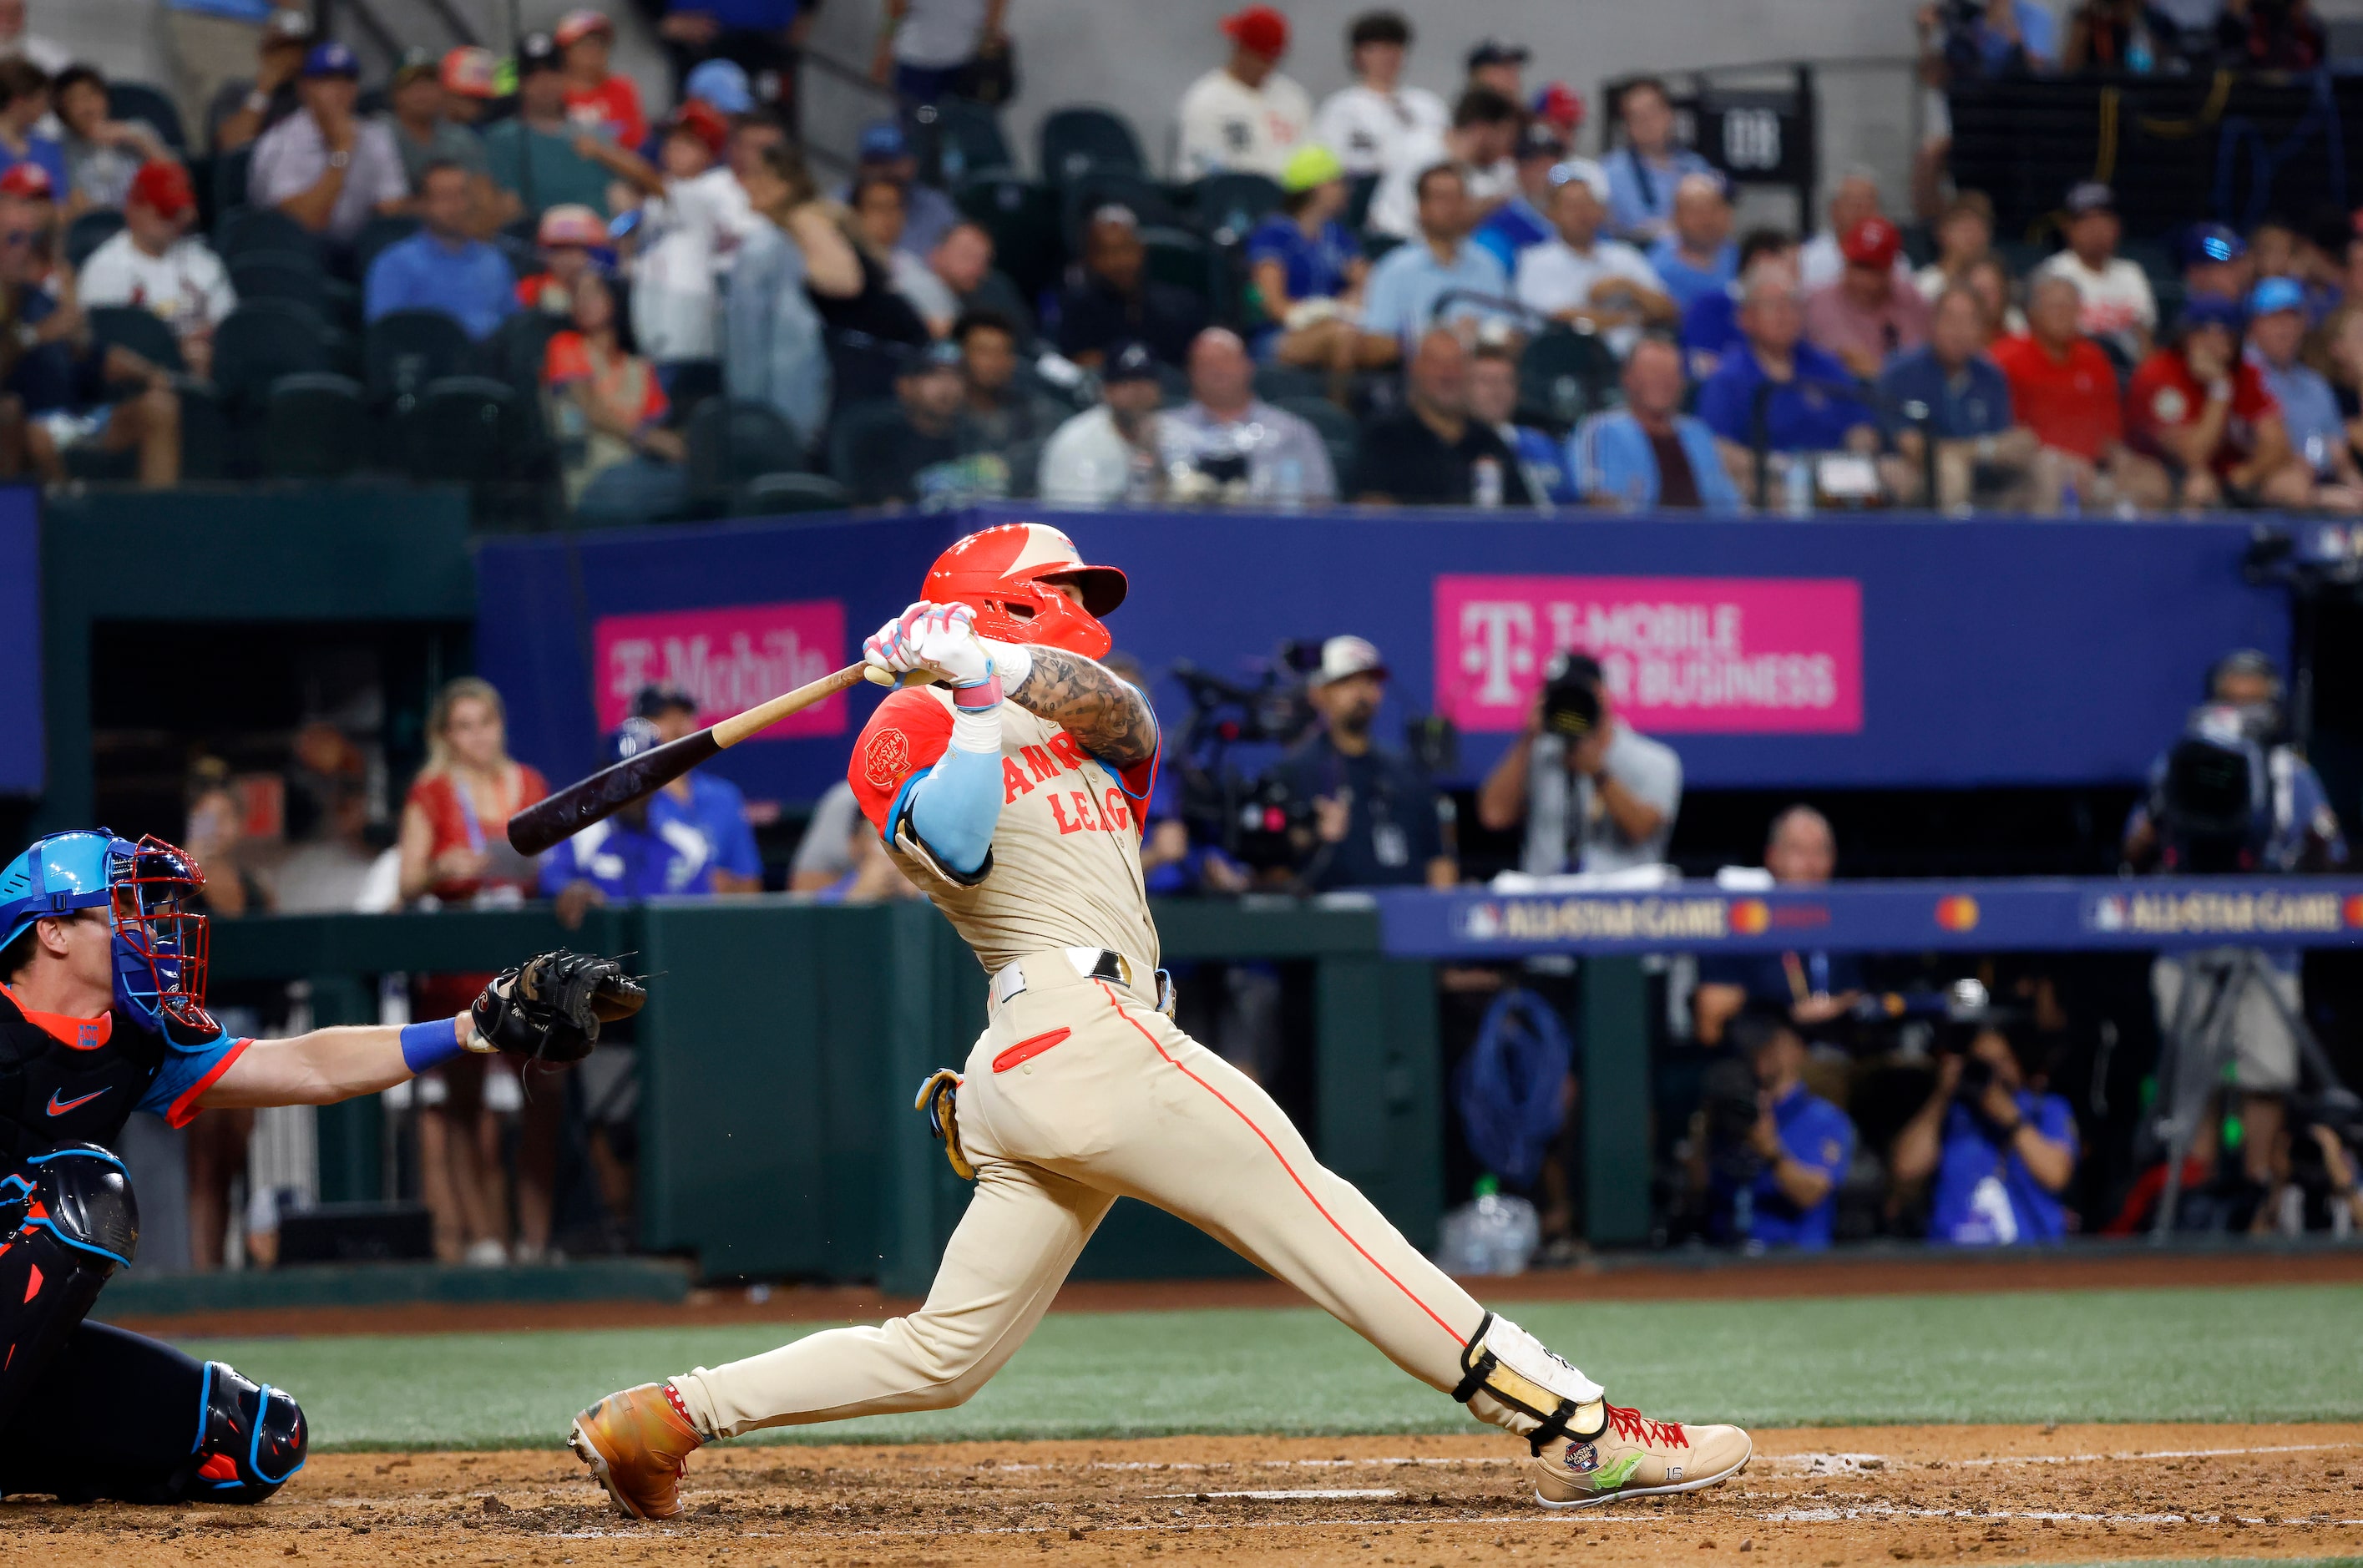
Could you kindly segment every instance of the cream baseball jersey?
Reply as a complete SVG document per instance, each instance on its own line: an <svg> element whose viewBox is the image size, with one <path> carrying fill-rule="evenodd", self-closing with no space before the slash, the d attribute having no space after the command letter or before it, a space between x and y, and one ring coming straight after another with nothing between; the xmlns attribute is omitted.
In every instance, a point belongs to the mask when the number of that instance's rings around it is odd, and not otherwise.
<svg viewBox="0 0 2363 1568"><path fill-rule="evenodd" d="M1153 782L1156 759L1119 771L1087 754L1070 732L1008 700L1003 703L1003 806L993 837L990 859L970 885L949 878L896 841L892 829L907 790L946 754L954 716L949 689L930 685L896 691L881 704L861 733L849 764L849 781L867 819L880 831L897 863L946 915L991 973L1026 953L1072 947L1104 948L1122 953L1146 975L1159 964L1159 940L1146 904L1139 854L1141 814Z"/></svg>

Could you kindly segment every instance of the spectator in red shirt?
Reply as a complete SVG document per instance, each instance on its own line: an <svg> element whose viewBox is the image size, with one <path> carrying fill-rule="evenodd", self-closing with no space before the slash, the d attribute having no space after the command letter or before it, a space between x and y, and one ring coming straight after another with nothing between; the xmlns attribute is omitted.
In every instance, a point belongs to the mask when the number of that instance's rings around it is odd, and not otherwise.
<svg viewBox="0 0 2363 1568"><path fill-rule="evenodd" d="M616 297L604 278L593 271L580 278L572 290L572 328L556 333L547 346L544 373L551 428L556 433L568 495L582 518L606 522L643 522L680 514L688 498L681 463L686 453L682 437L663 426L671 407L651 364L620 344Z"/></svg>
<svg viewBox="0 0 2363 1568"><path fill-rule="evenodd" d="M2164 506L2173 489L2165 467L2124 445L2121 393L2114 367L2105 351L2078 329L2083 297L2073 279L2056 273L2039 273L2029 284L2026 333L1996 342L1990 352L2009 381L2016 417L2064 462L2064 484L2098 507L2126 500L2145 508Z"/></svg>
<svg viewBox="0 0 2363 1568"><path fill-rule="evenodd" d="M2291 449L2279 406L2256 368L2243 361L2238 350L2244 313L2237 302L2201 295L2186 301L2172 346L2158 350L2136 370L2127 394L2127 417L2130 443L2161 460L2179 475L2175 497L2189 508L2235 504L2305 506L2314 499L2313 476Z"/></svg>
<svg viewBox="0 0 2363 1568"><path fill-rule="evenodd" d="M1895 264L1903 249L1901 231L1888 219L1875 216L1861 220L1838 238L1845 268L1836 281L1810 293L1804 306L1805 339L1840 360L1858 379L1877 379L1889 359L1899 350L1917 348L1927 341L1930 306L1906 274L1899 275Z"/></svg>
<svg viewBox="0 0 2363 1568"><path fill-rule="evenodd" d="M595 132L605 132L616 145L636 150L644 147L649 128L636 83L630 78L609 70L614 31L613 22L602 13L585 8L568 12L557 24L552 35L561 52L562 70L566 79L565 103L570 119Z"/></svg>

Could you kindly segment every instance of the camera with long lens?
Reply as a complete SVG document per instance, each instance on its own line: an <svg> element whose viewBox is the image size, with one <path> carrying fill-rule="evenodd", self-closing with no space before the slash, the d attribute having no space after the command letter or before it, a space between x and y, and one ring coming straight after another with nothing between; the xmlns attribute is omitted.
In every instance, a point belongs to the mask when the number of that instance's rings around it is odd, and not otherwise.
<svg viewBox="0 0 2363 1568"><path fill-rule="evenodd" d="M1542 706L1542 725L1546 733L1559 737L1570 747L1581 744L1599 728L1603 711L1600 692L1603 673L1598 662L1587 654L1564 651L1554 655L1546 667Z"/></svg>
<svg viewBox="0 0 2363 1568"><path fill-rule="evenodd" d="M1725 1058L1710 1063L1703 1077L1701 1108L1705 1147L1705 1160L1711 1174L1733 1188L1751 1184L1763 1163L1751 1140L1761 1109L1757 1078L1747 1061Z"/></svg>
<svg viewBox="0 0 2363 1568"><path fill-rule="evenodd" d="M2212 704L2193 710L2183 734L2169 750L2148 808L2158 835L2160 867L2170 872L2198 873L2255 871L2261 865L2272 824L2269 771L2266 751L2273 717L2269 709Z"/></svg>
<svg viewBox="0 0 2363 1568"><path fill-rule="evenodd" d="M1319 642L1288 639L1245 681L1225 680L1184 660L1172 665L1171 675L1183 689L1191 710L1174 757L1181 785L1181 816L1194 842L1218 849L1250 869L1280 868L1292 862L1291 834L1313 821L1312 802L1294 799L1282 781L1250 777L1233 762L1232 749L1240 746L1292 746L1315 726L1317 717L1307 694L1307 676L1319 664Z"/></svg>

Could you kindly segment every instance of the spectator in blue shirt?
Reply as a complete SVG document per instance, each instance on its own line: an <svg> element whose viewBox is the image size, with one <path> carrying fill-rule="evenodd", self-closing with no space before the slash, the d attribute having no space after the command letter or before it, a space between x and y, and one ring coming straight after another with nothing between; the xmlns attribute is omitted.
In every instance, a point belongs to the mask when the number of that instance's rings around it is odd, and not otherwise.
<svg viewBox="0 0 2363 1568"><path fill-rule="evenodd" d="M732 782L698 768L666 786L665 794L686 809L712 846L712 890L717 894L761 892L762 867L741 790ZM696 700L678 687L649 685L637 695L634 713L654 725L660 744L684 738L700 728Z"/></svg>
<svg viewBox="0 0 2363 1568"><path fill-rule="evenodd" d="M1675 117L1667 88L1654 78L1644 78L1629 83L1621 95L1619 107L1624 131L1623 142L1602 161L1610 183L1609 224L1611 234L1645 248L1670 228L1677 186L1685 175L1710 172L1712 167L1700 153L1674 142Z"/></svg>
<svg viewBox="0 0 2363 1568"><path fill-rule="evenodd" d="M34 130L50 114L49 76L28 59L0 59L0 173L20 163L37 164L49 177L51 190L61 194L68 190L68 177L62 146L58 140Z"/></svg>
<svg viewBox="0 0 2363 1568"><path fill-rule="evenodd" d="M1514 422L1519 394L1517 355L1505 342L1481 343L1470 356L1468 402L1470 419L1491 426L1512 453L1523 478L1529 497L1537 506L1570 505L1577 499L1561 443L1541 429Z"/></svg>
<svg viewBox="0 0 2363 1568"><path fill-rule="evenodd" d="M1594 506L1629 509L1666 507L1730 514L1739 511L1742 498L1720 460L1713 433L1700 421L1681 412L1683 389L1681 351L1669 339L1645 336L1629 355L1621 374L1625 406L1590 416L1568 440L1567 467L1581 496Z"/></svg>
<svg viewBox="0 0 2363 1568"><path fill-rule="evenodd" d="M1931 1242L1958 1245L2004 1245L2058 1241L2068 1232L2061 1195L2073 1177L2080 1144L2072 1111L2063 1097L2031 1088L2010 1040L2001 1028L1990 1024L1978 1029L1965 1050L1942 1054L1932 1096L1899 1134L1892 1151L1892 1173L1899 1185L1935 1177L1927 1237Z"/></svg>
<svg viewBox="0 0 2363 1568"><path fill-rule="evenodd" d="M588 907L660 896L705 895L713 893L713 846L688 808L667 791L660 791L574 834L543 855L538 875L540 891L556 901L558 919L567 930L578 929ZM622 762L660 743L655 726L644 718L627 718L608 741L610 760Z"/></svg>
<svg viewBox="0 0 2363 1568"><path fill-rule="evenodd" d="M1855 379L1839 359L1803 340L1803 307L1795 275L1782 267L1759 265L1746 277L1740 317L1744 344L1724 355L1718 369L1702 386L1695 412L1718 439L1727 470L1736 476L1754 474L1756 450L1793 455L1845 450L1875 451L1879 440L1871 412L1859 397Z"/></svg>
<svg viewBox="0 0 2363 1568"><path fill-rule="evenodd" d="M1518 191L1485 218L1473 234L1471 240L1499 260L1506 273L1515 273L1519 252L1557 237L1558 229L1548 216L1554 192L1550 172L1568 157L1569 147L1551 126L1538 119L1530 122L1519 139L1517 161Z"/></svg>
<svg viewBox="0 0 2363 1568"><path fill-rule="evenodd" d="M1257 357L1270 361L1316 368L1353 369L1356 336L1353 319L1369 266L1353 234L1340 220L1349 199L1342 163L1335 150L1318 143L1295 148L1284 164L1281 183L1284 194L1280 210L1266 216L1248 236L1246 250L1250 277L1270 327L1256 339Z"/></svg>
<svg viewBox="0 0 2363 1568"><path fill-rule="evenodd" d="M1510 294L1509 277L1497 259L1470 240L1473 219L1465 180L1459 167L1441 162L1421 172L1414 184L1420 238L1394 247L1371 269L1365 293L1360 356L1365 365L1394 363L1437 317L1440 302L1447 316L1485 315L1484 305L1465 299L1446 302L1447 295L1458 294L1506 301Z"/></svg>
<svg viewBox="0 0 2363 1568"><path fill-rule="evenodd" d="M498 250L471 237L467 226L475 204L471 175L457 162L438 160L423 171L419 190L420 231L383 250L369 268L364 288L364 319L373 322L397 309L435 309L453 317L472 339L483 339L517 308L516 278L507 261Z"/></svg>
<svg viewBox="0 0 2363 1568"><path fill-rule="evenodd" d="M1802 1078L1808 1050L1797 1029L1775 1009L1757 1009L1735 1020L1729 1032L1739 1059L1751 1065L1758 1085L1758 1115L1739 1149L1710 1148L1711 1231L1718 1238L1757 1250L1780 1246L1823 1251L1832 1243L1838 1189L1852 1161L1857 1133L1843 1110L1809 1092ZM1711 1125L1702 1141L1714 1145L1717 1135Z"/></svg>
<svg viewBox="0 0 2363 1568"><path fill-rule="evenodd" d="M1733 211L1725 182L1720 175L1710 172L1685 175L1676 186L1670 227L1646 253L1678 308L1687 313L1700 298L1722 291L1739 274L1740 249L1731 239Z"/></svg>
<svg viewBox="0 0 2363 1568"><path fill-rule="evenodd" d="M1886 465L1888 487L1902 503L1957 507L1975 504L2007 509L2050 510L2058 502L2060 472L2032 430L2014 423L2008 379L1983 351L1987 319L1984 306L1968 287L1955 284L1940 295L1933 310L1929 343L1892 358L1879 383L1880 412L1895 455ZM1933 439L1937 496L1932 504L1927 493L1929 446Z"/></svg>
<svg viewBox="0 0 2363 1568"><path fill-rule="evenodd" d="M1739 279L1749 274L1763 261L1783 266L1793 275L1798 270L1798 245L1793 237L1777 228L1758 228L1743 236L1737 246L1735 278L1685 304L1680 333L1686 373L1692 383L1702 383L1716 371L1725 354L1744 340L1738 326Z"/></svg>
<svg viewBox="0 0 2363 1568"><path fill-rule="evenodd" d="M2325 379L2300 357L2308 328L2308 300L2304 285L2291 277L2272 276L2258 283L2251 294L2247 357L2280 406L2290 443L2317 480L2316 503L2325 507L2351 511L2363 508L2363 477L2348 440L2337 397Z"/></svg>

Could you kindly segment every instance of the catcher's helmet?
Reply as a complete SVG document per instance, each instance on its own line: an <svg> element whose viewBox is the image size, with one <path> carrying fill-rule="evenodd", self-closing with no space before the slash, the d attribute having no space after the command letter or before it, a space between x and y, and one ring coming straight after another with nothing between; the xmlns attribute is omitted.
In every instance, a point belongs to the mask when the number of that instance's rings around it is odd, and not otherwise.
<svg viewBox="0 0 2363 1568"><path fill-rule="evenodd" d="M1099 619L1122 604L1128 587L1124 573L1113 567L1086 565L1065 533L1038 522L998 525L966 536L945 551L929 570L921 591L927 602L966 604L973 612L977 633L1001 641L1056 647L1096 659L1109 652L1113 639ZM1083 602L1080 607L1057 589L1069 583L1079 588Z"/></svg>
<svg viewBox="0 0 2363 1568"><path fill-rule="evenodd" d="M87 907L108 906L114 933L115 1001L138 1023L153 1030L168 1018L187 1028L210 1031L215 1026L204 1008L209 937L205 916L186 907L203 887L203 873L187 852L151 836L134 843L102 828L53 834L37 841L0 871L0 947L14 941L39 919Z"/></svg>

